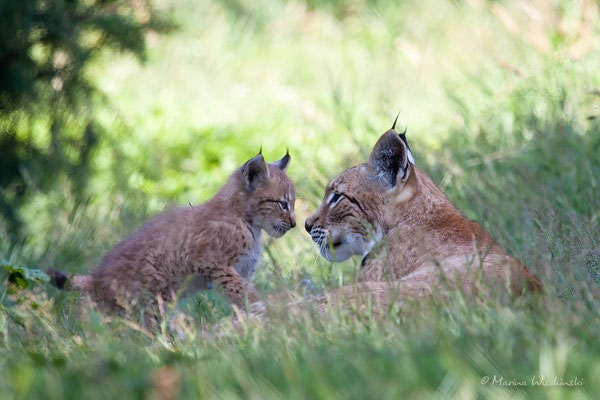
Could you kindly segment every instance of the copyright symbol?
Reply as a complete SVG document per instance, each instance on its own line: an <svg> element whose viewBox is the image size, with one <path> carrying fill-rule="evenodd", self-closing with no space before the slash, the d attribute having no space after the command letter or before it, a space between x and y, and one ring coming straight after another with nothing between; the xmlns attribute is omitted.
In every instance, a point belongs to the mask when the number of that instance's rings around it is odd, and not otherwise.
<svg viewBox="0 0 600 400"><path fill-rule="evenodd" d="M484 385L488 383L489 379L489 377L487 376L483 376L481 379L481 384Z"/></svg>

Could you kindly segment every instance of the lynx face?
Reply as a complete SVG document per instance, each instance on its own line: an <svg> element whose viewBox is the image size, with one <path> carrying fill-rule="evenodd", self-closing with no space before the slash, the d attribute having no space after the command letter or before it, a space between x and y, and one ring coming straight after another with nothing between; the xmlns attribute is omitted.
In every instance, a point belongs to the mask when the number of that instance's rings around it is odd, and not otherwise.
<svg viewBox="0 0 600 400"><path fill-rule="evenodd" d="M269 164L265 163L263 156L259 154L247 162L242 168L243 186L247 194L247 216L252 220L253 224L264 230L271 236L278 238L282 236L290 229L296 226L294 211L295 195L294 186L285 173L290 159L289 153L280 160Z"/></svg>
<svg viewBox="0 0 600 400"><path fill-rule="evenodd" d="M348 169L331 181L326 188L324 198L318 209L305 221L305 229L319 247L322 256L330 261L341 262L354 255L365 256L380 237L382 228L378 221L382 221L386 204L401 192L409 173L408 153L407 148L397 133L392 129L385 133L379 140L372 151L367 163Z"/></svg>

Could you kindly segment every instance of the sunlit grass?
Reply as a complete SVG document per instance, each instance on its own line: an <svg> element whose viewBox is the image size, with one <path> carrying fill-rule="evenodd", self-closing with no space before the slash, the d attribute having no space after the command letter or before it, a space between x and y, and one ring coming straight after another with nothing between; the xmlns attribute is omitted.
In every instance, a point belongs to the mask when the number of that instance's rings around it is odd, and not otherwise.
<svg viewBox="0 0 600 400"><path fill-rule="evenodd" d="M600 390L599 333L600 237L600 69L598 6L593 1L416 2L353 1L349 2L205 1L163 1L156 2L180 27L173 34L151 37L147 64L110 53L89 72L110 101L96 111L107 133L95 151L89 199L78 204L63 184L25 204L27 240L15 244L0 231L0 259L34 267L51 265L71 271L88 271L106 251L148 217L172 203L202 202L211 196L235 168L256 153L261 145L267 159L280 158L288 146L292 155L289 173L297 187L296 211L300 227L319 202L327 181L349 166L364 162L372 145L400 110L418 166L426 170L467 217L481 221L496 239L544 280L546 299L500 300L482 306L463 299L392 310L381 319L302 315L234 331L224 325L219 335L207 334L206 329L232 313L214 294L201 295L186 306L193 319L185 341L162 334L148 337L128 321L103 316L70 294L43 287L0 297L0 398L99 398L156 396L160 388L188 398L526 398L593 398ZM319 257L308 236L299 227L278 240L266 239L262 265L254 283L265 292L296 288L301 279L310 278L319 293L349 282L359 260L332 266ZM576 387L532 387L533 376L584 380ZM496 376L529 383L528 387L481 384L481 378Z"/></svg>

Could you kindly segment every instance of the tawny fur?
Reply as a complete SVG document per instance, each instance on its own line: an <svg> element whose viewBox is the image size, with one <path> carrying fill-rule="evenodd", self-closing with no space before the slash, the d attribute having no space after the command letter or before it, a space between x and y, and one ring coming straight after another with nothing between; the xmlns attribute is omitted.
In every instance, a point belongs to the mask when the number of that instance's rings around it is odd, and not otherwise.
<svg viewBox="0 0 600 400"><path fill-rule="evenodd" d="M263 156L259 154L233 173L221 190L209 201L201 205L187 206L167 211L153 218L137 231L113 248L90 275L75 275L69 279L68 287L86 292L101 307L110 310L129 310L133 305L154 306L157 298L170 302L181 289L201 289L210 284L221 290L232 303L241 305L247 300L251 302L260 299L250 283L261 254L261 231L265 230L274 237L279 237L295 226L294 206L295 194L293 185L285 173L289 160L288 154L279 161L271 164L265 163ZM51 271L55 282L61 279L59 271Z"/></svg>
<svg viewBox="0 0 600 400"><path fill-rule="evenodd" d="M499 283L517 294L525 290L537 291L541 289L540 281L518 261L506 253L480 224L466 219L450 202L425 173L408 161L407 147L392 128L382 136L374 147L367 163L349 169L332 180L326 188L324 200L314 214L307 219L306 228L320 248L323 256L333 261L342 261L353 255L364 257L358 280L364 282L359 288L343 288L336 296L350 295L357 290L364 292L370 285L379 293L388 289L375 282L391 282L408 296L431 294L447 285L478 293L484 291L480 283Z"/></svg>

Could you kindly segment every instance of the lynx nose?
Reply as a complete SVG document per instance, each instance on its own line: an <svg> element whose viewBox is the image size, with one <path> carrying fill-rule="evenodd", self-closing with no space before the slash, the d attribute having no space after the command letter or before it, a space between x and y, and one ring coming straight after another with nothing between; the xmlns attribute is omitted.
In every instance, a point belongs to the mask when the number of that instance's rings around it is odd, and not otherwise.
<svg viewBox="0 0 600 400"><path fill-rule="evenodd" d="M310 233L312 229L313 225L309 224L308 220L306 221L305 222L305 229L310 235Z"/></svg>
<svg viewBox="0 0 600 400"><path fill-rule="evenodd" d="M290 227L293 228L296 226L296 222L295 219L292 219L290 223Z"/></svg>

